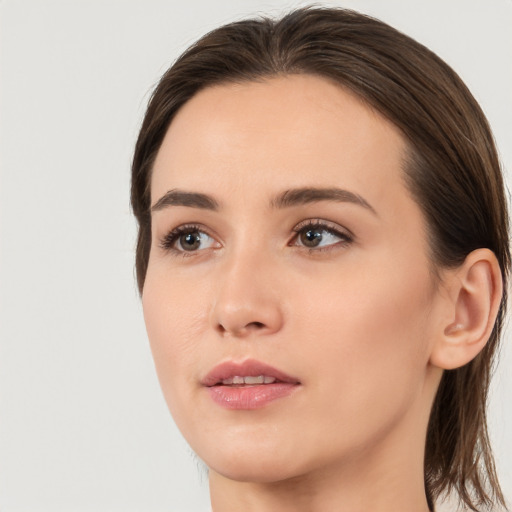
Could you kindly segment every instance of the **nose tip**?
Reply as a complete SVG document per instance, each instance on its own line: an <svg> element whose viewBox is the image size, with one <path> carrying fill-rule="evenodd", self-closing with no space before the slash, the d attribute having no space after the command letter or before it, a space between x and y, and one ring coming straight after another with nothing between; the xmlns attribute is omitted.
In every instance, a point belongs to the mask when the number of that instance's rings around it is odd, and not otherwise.
<svg viewBox="0 0 512 512"><path fill-rule="evenodd" d="M248 265L244 265L243 271L238 265L238 270L232 267L218 286L215 295L214 303L211 312L211 325L220 335L240 338L271 334L281 329L283 322L281 303L277 295L277 288L275 280L267 273L249 271Z"/></svg>
<svg viewBox="0 0 512 512"><path fill-rule="evenodd" d="M243 303L238 302L236 305L230 305L224 300L217 303L214 314L215 315L214 322L217 332L223 336L230 336L238 338L244 338L254 335L272 334L280 329L282 324L282 318L279 310L275 308L271 301L266 301L262 303L247 301Z"/></svg>

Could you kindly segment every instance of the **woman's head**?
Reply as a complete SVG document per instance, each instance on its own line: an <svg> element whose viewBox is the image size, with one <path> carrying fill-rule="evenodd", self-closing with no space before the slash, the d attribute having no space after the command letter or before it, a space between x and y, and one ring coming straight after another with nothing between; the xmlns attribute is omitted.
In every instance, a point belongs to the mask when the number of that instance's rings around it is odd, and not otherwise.
<svg viewBox="0 0 512 512"><path fill-rule="evenodd" d="M163 77L153 95L138 140L133 163L132 204L139 223L137 274L141 292L147 276L154 280L145 307L182 325L180 344L187 355L207 324L220 337L239 321L232 302L237 295L235 274L247 268L264 272L257 279L266 293L250 300L265 302L250 322L258 333L274 334L290 323L319 339L302 354L328 370L336 357L355 366L345 371L353 380L345 384L364 390L367 372L375 375L381 365L403 370L394 384L404 387L417 383L413 376L430 361L449 371L424 377L432 386L440 381L426 434L425 481L430 500L448 487L455 487L468 504L486 500L483 480L489 477L492 491L500 497L485 427L485 406L490 370L503 319L505 297L479 354L448 362L447 350L434 351L435 311L445 321L440 306L453 289L444 282L458 282L461 269L477 274L479 261L493 262L483 247L495 254L505 286L509 264L507 213L499 164L490 131L480 108L455 73L431 52L383 23L350 11L327 9L303 9L276 21L266 19L238 22L211 32L185 53ZM306 263L296 255L280 268L279 258L260 254L254 262L240 249L229 270L215 271L233 283L233 288L210 277L207 261L187 260L167 266L163 254L158 260L159 238L172 222L164 217L164 208L150 210L171 188L211 195L177 198L183 208L195 208L206 232L194 227L173 235L172 244L200 244L213 254L229 254L223 240L237 240L231 247L245 247L253 242L235 236L235 226L244 226L244 232L263 233L264 222L273 241L280 237L278 226L287 226L295 217L272 217L263 207L271 196L276 203L320 207L319 196L335 186L353 194L341 193L344 212L295 210L295 215L309 217L309 224L288 226L299 234L285 245L293 255L319 240L339 252L312 252ZM388 405L396 414L420 400L429 415L429 406L414 387ZM157 289L164 271L173 272L169 284L179 283L169 305ZM346 394L364 408L371 397L380 402L393 391L375 378L385 394ZM453 342L467 318L460 314L443 332ZM234 215L208 218L225 205ZM187 283L204 298L204 303L182 288ZM157 339L162 336L150 319L147 330ZM279 198L279 191L291 189L304 189ZM299 293L301 283L307 283L306 293ZM331 174L339 160L339 175ZM184 223L196 222L187 213ZM344 342L344 329L353 343ZM312 322L301 324L313 312ZM151 257L154 271L147 273ZM303 371L297 361L291 368ZM172 413L182 415L178 404ZM272 229L270 219L280 219ZM260 232L253 227L260 218ZM381 259L365 260L367 254ZM170 195L167 204L177 201Z"/></svg>

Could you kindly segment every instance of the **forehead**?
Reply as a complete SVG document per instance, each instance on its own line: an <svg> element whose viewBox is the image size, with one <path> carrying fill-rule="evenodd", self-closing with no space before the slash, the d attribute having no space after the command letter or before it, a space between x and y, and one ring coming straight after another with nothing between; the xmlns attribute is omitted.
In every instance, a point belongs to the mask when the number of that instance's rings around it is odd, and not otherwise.
<svg viewBox="0 0 512 512"><path fill-rule="evenodd" d="M171 188L183 188L212 193L212 184L220 192L236 191L255 195L279 192L282 188L316 186L342 186L375 198L388 194L404 193L401 168L405 147L404 139L398 129L352 94L323 78L310 75L295 75L269 79L264 81L220 85L207 88L197 94L182 107L170 125L155 161L152 179L152 203Z"/></svg>

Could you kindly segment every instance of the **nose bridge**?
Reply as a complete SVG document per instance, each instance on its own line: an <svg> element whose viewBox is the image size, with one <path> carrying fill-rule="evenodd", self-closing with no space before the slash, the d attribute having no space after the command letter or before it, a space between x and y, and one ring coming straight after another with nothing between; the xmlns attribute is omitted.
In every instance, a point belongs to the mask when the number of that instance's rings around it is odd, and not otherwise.
<svg viewBox="0 0 512 512"><path fill-rule="evenodd" d="M275 332L281 328L283 320L275 277L276 269L276 262L269 252L250 243L246 244L241 243L227 251L218 269L219 273L212 312L212 324L221 334L239 337L245 337L252 334L269 334Z"/></svg>

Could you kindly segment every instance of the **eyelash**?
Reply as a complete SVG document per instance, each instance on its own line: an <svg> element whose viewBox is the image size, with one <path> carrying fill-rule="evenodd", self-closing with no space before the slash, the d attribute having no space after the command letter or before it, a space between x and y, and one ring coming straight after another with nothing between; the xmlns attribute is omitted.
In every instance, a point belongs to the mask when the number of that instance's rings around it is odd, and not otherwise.
<svg viewBox="0 0 512 512"><path fill-rule="evenodd" d="M328 251L340 246L345 247L354 241L353 235L347 229L339 229L341 227L319 219L313 220L306 220L298 224L293 230L295 234L288 245L298 247L311 253L315 253ZM204 227L196 224L186 224L175 228L165 235L160 241L159 246L164 250L171 253L185 257L193 256L199 251L188 251L176 248L175 245L181 236L198 232L205 234L209 237L213 238ZM296 243L301 233L314 230L327 232L340 239L340 242L330 244L324 247L309 247L305 245L297 245Z"/></svg>
<svg viewBox="0 0 512 512"><path fill-rule="evenodd" d="M341 246L342 247L346 247L354 241L354 236L345 228L340 229L338 225L330 223L320 219L313 220L306 220L298 224L293 230L296 234L293 238L292 242L296 242L299 238L300 234L309 231L323 231L333 235L341 240L336 243L330 244L324 247L308 247L304 245L297 246L306 250L310 253L315 253L329 251Z"/></svg>
<svg viewBox="0 0 512 512"><path fill-rule="evenodd" d="M184 257L193 256L195 251L187 251L178 249L174 246L178 240L180 236L197 232L200 232L210 236L207 231L203 227L196 224L185 224L187 225L182 225L175 228L165 235L160 241L159 246L166 251L169 252L180 255Z"/></svg>

